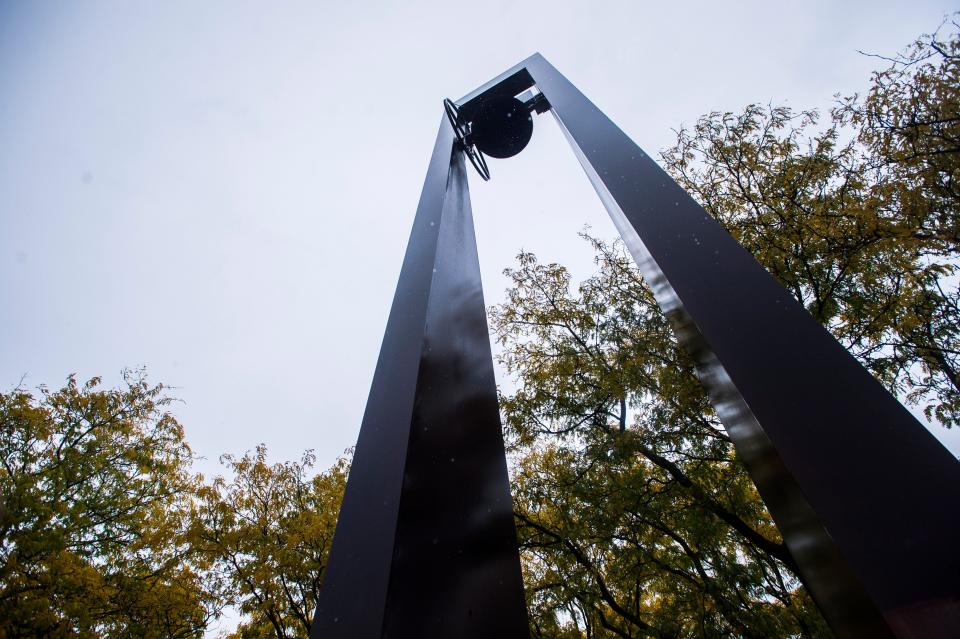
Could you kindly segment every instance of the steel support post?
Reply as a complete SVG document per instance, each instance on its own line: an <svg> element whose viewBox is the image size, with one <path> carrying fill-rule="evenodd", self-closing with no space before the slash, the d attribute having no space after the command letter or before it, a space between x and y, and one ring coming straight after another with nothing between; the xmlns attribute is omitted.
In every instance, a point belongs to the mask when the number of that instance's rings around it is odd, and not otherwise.
<svg viewBox="0 0 960 639"><path fill-rule="evenodd" d="M411 233L366 408L310 636L315 639L528 637L526 612L487 325L464 161L447 120L442 121Z"/></svg>
<svg viewBox="0 0 960 639"><path fill-rule="evenodd" d="M688 194L571 83L538 53L457 102L465 121L486 101L497 95L514 95L535 86L543 95L665 313L672 321L679 340L692 356L711 399L800 569L800 575L838 637L960 638L960 557L956 539L960 526L960 463L892 396Z"/></svg>

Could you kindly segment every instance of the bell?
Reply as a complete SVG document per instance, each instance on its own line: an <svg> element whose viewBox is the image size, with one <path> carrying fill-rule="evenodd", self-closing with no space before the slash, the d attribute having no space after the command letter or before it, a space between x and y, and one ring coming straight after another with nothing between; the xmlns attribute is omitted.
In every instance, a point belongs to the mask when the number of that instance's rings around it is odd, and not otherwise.
<svg viewBox="0 0 960 639"><path fill-rule="evenodd" d="M511 157L521 152L532 138L533 124L530 109L527 104L515 97L500 96L484 101L479 107L471 122L469 142L475 145L482 153L494 158L502 159Z"/></svg>

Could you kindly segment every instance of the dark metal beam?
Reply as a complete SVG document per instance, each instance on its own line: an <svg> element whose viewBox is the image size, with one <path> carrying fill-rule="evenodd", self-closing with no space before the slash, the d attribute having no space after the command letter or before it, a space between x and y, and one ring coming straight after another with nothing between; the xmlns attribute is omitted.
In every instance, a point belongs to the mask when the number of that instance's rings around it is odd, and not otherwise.
<svg viewBox="0 0 960 639"><path fill-rule="evenodd" d="M437 638L528 637L527 621L500 420L463 153L456 147L452 129L444 118L440 128L408 244L358 440L311 633L312 639Z"/></svg>
<svg viewBox="0 0 960 639"><path fill-rule="evenodd" d="M800 569L800 575L835 632L841 637L960 637L960 553L956 552L956 536L960 526L960 465L906 409L879 384L767 271L648 156L538 53L459 101L461 112L469 114L484 97L505 91L519 93L534 84L543 94L666 315L673 321L679 340L697 362L699 375Z"/></svg>

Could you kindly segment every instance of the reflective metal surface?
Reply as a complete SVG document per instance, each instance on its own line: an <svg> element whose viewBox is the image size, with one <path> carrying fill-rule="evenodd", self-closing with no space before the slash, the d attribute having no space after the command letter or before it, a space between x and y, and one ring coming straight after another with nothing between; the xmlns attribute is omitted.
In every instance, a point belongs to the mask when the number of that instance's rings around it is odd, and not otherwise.
<svg viewBox="0 0 960 639"><path fill-rule="evenodd" d="M527 621L510 494L463 154L454 150L454 133L445 118L441 125L415 219L368 400L310 638L315 639L528 637Z"/></svg>
<svg viewBox="0 0 960 639"><path fill-rule="evenodd" d="M673 321L679 340L695 359L700 377L798 565L803 580L835 632L841 637L960 638L960 555L955 546L960 523L960 464L849 353L674 181L544 58L537 53L457 102L461 112L468 116L495 96L514 96L535 85L543 94L665 312Z"/></svg>

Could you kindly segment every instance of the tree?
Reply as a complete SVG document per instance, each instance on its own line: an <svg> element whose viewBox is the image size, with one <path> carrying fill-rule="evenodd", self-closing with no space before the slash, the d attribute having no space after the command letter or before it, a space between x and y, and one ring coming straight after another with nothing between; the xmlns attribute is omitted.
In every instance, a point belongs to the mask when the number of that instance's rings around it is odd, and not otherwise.
<svg viewBox="0 0 960 639"><path fill-rule="evenodd" d="M534 637L561 637L577 628L590 637L710 637L719 636L768 637L823 634L823 622L791 572L793 560L772 524L694 376L691 362L676 344L669 326L623 248L590 238L598 253L599 271L570 293L570 274L558 264L540 264L532 254L520 254L520 267L508 271L513 283L508 303L493 310L493 326L505 346L501 360L523 383L514 395L502 399L510 442L519 461L514 481L514 496Z"/></svg>
<svg viewBox="0 0 960 639"><path fill-rule="evenodd" d="M960 421L960 300L955 282L960 222L960 40L956 31L944 41L937 33L917 40L885 70L875 73L868 94L841 99L823 128L816 112L793 113L789 108L750 106L741 114L711 113L678 134L677 144L662 154L667 170L806 307L893 392L923 407L926 415L949 427Z"/></svg>
<svg viewBox="0 0 960 639"><path fill-rule="evenodd" d="M893 236L915 250L920 262L930 268L923 281L923 292L916 296L897 329L896 338L888 347L911 401L929 400L924 413L949 427L960 422L960 299L955 281L956 257L960 243L960 35L960 25L955 18L948 22L953 31L941 38L947 21L934 34L920 38L902 54L890 60L890 67L874 74L872 87L862 101L855 96L845 99L832 115L839 123L858 127L858 139L874 186L881 218L892 221Z"/></svg>
<svg viewBox="0 0 960 639"><path fill-rule="evenodd" d="M203 578L189 559L186 518L194 485L189 470L192 456L179 423L165 410L170 401L162 385L150 386L141 372L127 372L121 389L102 389L99 377L80 385L72 375L58 392L41 387L38 397L20 388L0 395L0 495L0 637L199 637L213 613Z"/></svg>
<svg viewBox="0 0 960 639"><path fill-rule="evenodd" d="M309 450L299 462L268 464L266 447L260 444L254 453L238 458L226 454L221 459L233 476L230 480L219 477L201 489L194 516L193 533L198 549L218 578L224 602L237 607L247 618L230 637L241 639L290 639L308 636L332 540L349 466L347 458L341 458L327 471L311 477L308 472L316 460Z"/></svg>
<svg viewBox="0 0 960 639"><path fill-rule="evenodd" d="M814 637L831 635L797 578L793 561L749 480L682 351L623 246L586 236L596 250L598 271L573 290L571 276L561 265L540 263L531 253L520 254L505 304L491 310L491 325L504 348L500 359L517 379L518 390L502 399L507 435L518 462L514 490L533 634L538 637ZM677 144L662 154L666 169L885 385L947 427L959 422L960 320L956 272L960 121L959 38L925 35L874 77L868 95L839 99L825 126L816 112L795 113L784 107L749 106L741 113L710 113L677 134Z"/></svg>

